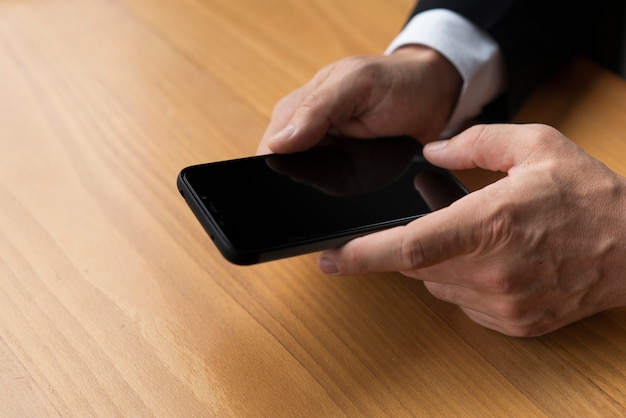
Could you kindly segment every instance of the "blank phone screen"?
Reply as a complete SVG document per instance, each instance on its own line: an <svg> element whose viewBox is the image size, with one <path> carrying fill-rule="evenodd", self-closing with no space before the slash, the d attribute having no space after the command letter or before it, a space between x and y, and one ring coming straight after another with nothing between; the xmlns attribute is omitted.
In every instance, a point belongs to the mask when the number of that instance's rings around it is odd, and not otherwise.
<svg viewBox="0 0 626 418"><path fill-rule="evenodd" d="M326 144L305 152L286 155L269 155L212 163L189 167L181 172L181 177L203 207L206 215L234 247L250 250L258 250L335 237L364 233L406 223L430 212L446 206L467 193L450 174L427 163L422 156L420 143L411 138L400 137L372 140L328 140Z"/></svg>

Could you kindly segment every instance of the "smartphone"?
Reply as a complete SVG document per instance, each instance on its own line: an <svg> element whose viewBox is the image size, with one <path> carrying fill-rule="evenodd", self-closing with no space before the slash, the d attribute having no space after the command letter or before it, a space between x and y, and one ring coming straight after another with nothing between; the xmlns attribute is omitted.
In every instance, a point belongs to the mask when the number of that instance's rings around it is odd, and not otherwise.
<svg viewBox="0 0 626 418"><path fill-rule="evenodd" d="M449 172L431 165L424 159L419 142L411 137L395 137L364 140L328 137L313 149L299 153L280 155L274 154L196 165L183 169L178 176L177 183L178 189L197 218L224 257L232 263L246 265L269 261L337 247L359 236L404 224L448 205L468 193L461 183Z"/></svg>

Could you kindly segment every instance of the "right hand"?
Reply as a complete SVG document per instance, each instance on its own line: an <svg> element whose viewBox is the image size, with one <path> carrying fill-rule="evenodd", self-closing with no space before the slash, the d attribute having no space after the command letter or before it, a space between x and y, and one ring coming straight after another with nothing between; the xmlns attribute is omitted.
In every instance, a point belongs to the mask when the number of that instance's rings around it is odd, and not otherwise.
<svg viewBox="0 0 626 418"><path fill-rule="evenodd" d="M320 257L319 266L326 274L357 275L373 272L397 271L424 282L428 290L437 298L457 305L475 322L509 335L520 336L537 336L610 308L626 305L626 179L606 167L553 128L542 125L481 125L468 129L450 140L427 145L423 154L432 164L451 170L479 168L509 173L506 177L458 200L450 206L415 220L409 224L356 238L338 249L325 251Z"/></svg>
<svg viewBox="0 0 626 418"><path fill-rule="evenodd" d="M352 57L341 60L324 68L308 83L281 99L275 107L271 121L258 148L258 154L275 153L288 153L305 150L314 146L328 133L358 138L369 138L385 136L408 135L417 138L423 143L438 139L454 108L462 87L462 79L455 67L444 57L434 50L424 46L413 45L401 48L389 56Z"/></svg>

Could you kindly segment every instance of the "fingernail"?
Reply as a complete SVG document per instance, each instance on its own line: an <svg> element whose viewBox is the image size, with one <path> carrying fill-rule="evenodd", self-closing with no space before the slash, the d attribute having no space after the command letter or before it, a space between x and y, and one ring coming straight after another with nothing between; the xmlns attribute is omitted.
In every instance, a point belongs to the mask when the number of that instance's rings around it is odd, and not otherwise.
<svg viewBox="0 0 626 418"><path fill-rule="evenodd" d="M270 141L281 141L288 140L292 136L295 131L295 125L291 124L285 127L280 131L270 138Z"/></svg>
<svg viewBox="0 0 626 418"><path fill-rule="evenodd" d="M429 143L424 146L424 150L428 149L428 152L435 152L439 151L443 149L448 145L449 141L450 140L439 140L441 141L436 141Z"/></svg>
<svg viewBox="0 0 626 418"><path fill-rule="evenodd" d="M326 274L331 275L338 275L339 271L336 261L332 256L322 255L318 261L318 265L321 271Z"/></svg>

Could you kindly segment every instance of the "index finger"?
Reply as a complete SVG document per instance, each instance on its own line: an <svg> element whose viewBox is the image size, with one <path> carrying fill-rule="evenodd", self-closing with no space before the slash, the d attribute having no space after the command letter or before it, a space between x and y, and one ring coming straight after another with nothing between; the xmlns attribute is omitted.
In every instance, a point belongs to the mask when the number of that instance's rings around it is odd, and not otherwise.
<svg viewBox="0 0 626 418"><path fill-rule="evenodd" d="M296 96L291 97L286 105L291 116L285 121L277 122L272 128L283 125L280 129L267 139L266 144L272 151L279 153L289 153L307 150L318 144L328 132L332 126L350 119L354 100L352 91L344 86L339 86L334 80L319 86L310 91L302 91ZM284 115L279 115L282 120Z"/></svg>
<svg viewBox="0 0 626 418"><path fill-rule="evenodd" d="M262 140L259 145L257 150L257 154L265 154L272 153L272 149L268 145L270 141L288 126L288 122L292 117L295 111L302 102L310 90L310 86L307 84L293 91L277 102L273 110L271 119L264 133Z"/></svg>

